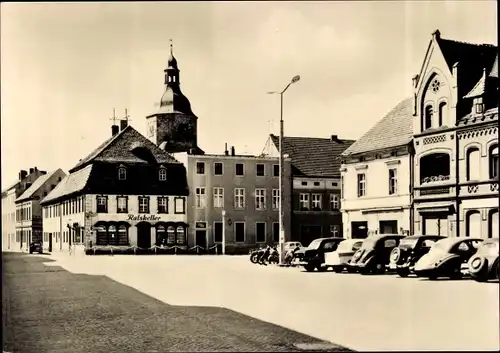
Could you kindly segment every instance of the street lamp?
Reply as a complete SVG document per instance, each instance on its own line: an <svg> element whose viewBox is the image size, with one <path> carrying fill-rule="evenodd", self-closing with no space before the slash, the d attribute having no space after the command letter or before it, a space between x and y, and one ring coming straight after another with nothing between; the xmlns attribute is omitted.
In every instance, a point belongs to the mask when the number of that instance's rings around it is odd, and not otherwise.
<svg viewBox="0 0 500 353"><path fill-rule="evenodd" d="M284 131L283 125L283 95L288 88L294 83L298 82L300 80L300 76L296 74L288 84L281 92L275 91L268 92L268 94L279 94L281 102L280 124L279 147L279 242L280 254L279 265L283 265L284 259L284 235L283 216L282 199L284 198L283 187L283 147L282 143Z"/></svg>

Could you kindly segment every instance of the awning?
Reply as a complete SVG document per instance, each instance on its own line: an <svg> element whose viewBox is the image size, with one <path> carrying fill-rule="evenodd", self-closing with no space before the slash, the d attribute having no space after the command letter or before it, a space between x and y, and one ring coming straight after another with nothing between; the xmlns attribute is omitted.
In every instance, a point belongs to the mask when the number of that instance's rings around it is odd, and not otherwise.
<svg viewBox="0 0 500 353"><path fill-rule="evenodd" d="M419 213L454 213L454 204L451 202L433 202L435 203L419 206L417 206L416 209Z"/></svg>
<svg viewBox="0 0 500 353"><path fill-rule="evenodd" d="M366 209L362 210L362 214L376 213L387 212L398 212L403 210L403 207L399 206L395 206L397 207L382 207Z"/></svg>

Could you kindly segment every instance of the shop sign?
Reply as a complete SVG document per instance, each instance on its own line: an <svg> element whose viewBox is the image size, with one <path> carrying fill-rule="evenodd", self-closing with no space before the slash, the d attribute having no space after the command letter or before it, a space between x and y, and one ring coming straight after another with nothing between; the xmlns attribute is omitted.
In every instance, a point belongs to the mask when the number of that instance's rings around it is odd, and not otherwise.
<svg viewBox="0 0 500 353"><path fill-rule="evenodd" d="M128 221L158 221L162 218L161 217L153 215L140 215L128 214Z"/></svg>

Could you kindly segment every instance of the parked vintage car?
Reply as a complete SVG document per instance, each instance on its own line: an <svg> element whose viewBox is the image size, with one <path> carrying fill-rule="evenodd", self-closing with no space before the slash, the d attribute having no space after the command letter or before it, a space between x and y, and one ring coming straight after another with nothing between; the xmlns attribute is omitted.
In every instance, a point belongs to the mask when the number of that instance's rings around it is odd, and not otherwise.
<svg viewBox="0 0 500 353"><path fill-rule="evenodd" d="M325 254L325 265L332 268L334 272L340 273L346 269L350 272L352 272L351 267L349 267L349 263L352 257L357 250L360 249L364 239L346 239L339 244L336 251L331 252Z"/></svg>
<svg viewBox="0 0 500 353"><path fill-rule="evenodd" d="M500 266L499 262L500 242L500 238L490 238L492 239L487 239L481 243L475 255L470 258L468 262L468 270L472 278L480 282L484 282L490 279L496 279L500 280Z"/></svg>
<svg viewBox="0 0 500 353"><path fill-rule="evenodd" d="M421 257L416 263L414 267L415 274L420 277L426 277L433 280L439 277L462 278L462 268L476 252L479 245L483 240L482 238L464 237L448 237L435 243L427 254Z"/></svg>
<svg viewBox="0 0 500 353"><path fill-rule="evenodd" d="M31 242L29 246L29 253L32 254L35 252L38 252L39 254L43 254L43 247L41 243L39 242Z"/></svg>
<svg viewBox="0 0 500 353"><path fill-rule="evenodd" d="M393 249L398 246L400 242L405 236L397 234L379 234L368 237L364 240L360 249L355 252L349 264L352 271L358 271L363 274L381 274L385 272L386 268L389 264L390 254Z"/></svg>
<svg viewBox="0 0 500 353"><path fill-rule="evenodd" d="M344 238L336 237L330 237L328 238L319 238L312 241L306 249L302 258L297 264L303 266L306 271L310 272L316 269L321 272L325 271L329 268L325 264L325 253L334 252L337 248L339 243L345 240Z"/></svg>
<svg viewBox="0 0 500 353"><path fill-rule="evenodd" d="M413 235L403 238L399 244L399 246L393 249L390 255L390 261L389 268L396 271L400 277L406 277L413 272L413 268L415 264L421 257L429 252L432 246L438 241L446 237L435 235Z"/></svg>

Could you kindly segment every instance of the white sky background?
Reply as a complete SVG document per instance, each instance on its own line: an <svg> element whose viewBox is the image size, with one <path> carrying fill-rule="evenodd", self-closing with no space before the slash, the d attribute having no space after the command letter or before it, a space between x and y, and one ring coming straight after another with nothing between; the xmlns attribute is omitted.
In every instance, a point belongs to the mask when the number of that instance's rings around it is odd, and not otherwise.
<svg viewBox="0 0 500 353"><path fill-rule="evenodd" d="M285 93L285 135L323 137L337 134L340 138L357 139L401 100L411 95L411 77L419 71L432 32L439 28L443 38L472 42L497 44L496 1L490 0L460 1L438 1L288 2L84 3L80 4L32 3L1 3L1 108L2 188L16 180L19 170L34 167L49 171L60 167L67 171L111 135L112 108L116 108L118 117L128 108L134 128L146 134L146 115L156 112L163 90L163 77L169 50L169 38L173 38L174 50L180 69L181 88L190 101L194 112L198 117L198 143L208 153L223 153L225 142L235 147L237 153L260 153L270 132L279 133L279 96L267 95L266 91L281 90L298 73L302 79Z"/></svg>

